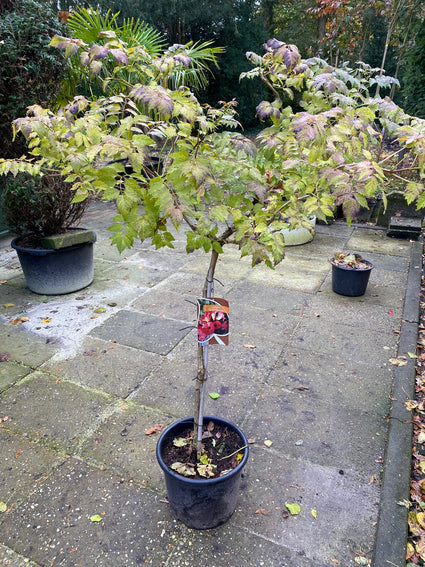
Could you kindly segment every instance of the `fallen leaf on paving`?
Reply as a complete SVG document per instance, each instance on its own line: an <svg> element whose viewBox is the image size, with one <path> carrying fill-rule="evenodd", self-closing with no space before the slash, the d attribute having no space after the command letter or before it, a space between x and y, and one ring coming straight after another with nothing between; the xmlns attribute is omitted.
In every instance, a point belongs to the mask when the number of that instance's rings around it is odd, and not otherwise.
<svg viewBox="0 0 425 567"><path fill-rule="evenodd" d="M369 565L369 562L367 558L363 556L359 556L354 558L355 562L360 565Z"/></svg>
<svg viewBox="0 0 425 567"><path fill-rule="evenodd" d="M220 394L215 392L210 392L212 393L209 393L210 398L214 400L220 398Z"/></svg>
<svg viewBox="0 0 425 567"><path fill-rule="evenodd" d="M269 516L269 512L265 509L259 509L255 511L255 514L259 514L267 516L268 514Z"/></svg>
<svg viewBox="0 0 425 567"><path fill-rule="evenodd" d="M86 350L85 352L84 350L83 356L92 356L97 351L91 350Z"/></svg>
<svg viewBox="0 0 425 567"><path fill-rule="evenodd" d="M272 446L273 442L267 439L264 441L264 445L269 448Z"/></svg>
<svg viewBox="0 0 425 567"><path fill-rule="evenodd" d="M295 388L296 389L301 391L308 390L309 390L309 387L302 385L300 385Z"/></svg>
<svg viewBox="0 0 425 567"><path fill-rule="evenodd" d="M22 449L19 449L15 454L15 459L18 459L21 453L22 453Z"/></svg>
<svg viewBox="0 0 425 567"><path fill-rule="evenodd" d="M48 318L44 318L42 321L43 324L49 323L51 320L51 318L47 317Z"/></svg>
<svg viewBox="0 0 425 567"><path fill-rule="evenodd" d="M10 303L7 303L3 304L4 309L5 308L12 307L16 304Z"/></svg>
<svg viewBox="0 0 425 567"><path fill-rule="evenodd" d="M150 429L145 430L145 434L148 435L156 434L156 433L161 431L163 429L164 425L165 424L158 423L149 428Z"/></svg>
<svg viewBox="0 0 425 567"><path fill-rule="evenodd" d="M256 441L256 437L251 437L253 438L248 438L248 444L254 444Z"/></svg>
<svg viewBox="0 0 425 567"><path fill-rule="evenodd" d="M392 364L396 366L403 366L407 365L407 361L405 357L401 357L401 356L397 358L390 358L389 361Z"/></svg>
<svg viewBox="0 0 425 567"><path fill-rule="evenodd" d="M317 510L313 509L311 510L311 514L316 520L317 516Z"/></svg>
<svg viewBox="0 0 425 567"><path fill-rule="evenodd" d="M90 520L92 522L100 522L104 519L98 514L96 514L92 516L91 515Z"/></svg>
<svg viewBox="0 0 425 567"><path fill-rule="evenodd" d="M98 313L97 314L106 312L106 309L101 307L96 309L95 308L94 313Z"/></svg>
<svg viewBox="0 0 425 567"><path fill-rule="evenodd" d="M0 513L3 513L7 511L7 504L4 502L0 502Z"/></svg>
<svg viewBox="0 0 425 567"><path fill-rule="evenodd" d="M423 444L421 443L425 443L425 432L423 431L421 431L418 436L418 440L417 438L418 443Z"/></svg>
<svg viewBox="0 0 425 567"><path fill-rule="evenodd" d="M388 313L389 314L393 315L395 313L391 310L389 310Z"/></svg>
<svg viewBox="0 0 425 567"><path fill-rule="evenodd" d="M301 510L300 506L296 503L285 503L286 508L287 508L291 515L298 515L301 511Z"/></svg>
<svg viewBox="0 0 425 567"><path fill-rule="evenodd" d="M29 317L24 316L20 316L15 319L11 319L10 322L11 324L15 325L19 325L28 321L29 321Z"/></svg>
<svg viewBox="0 0 425 567"><path fill-rule="evenodd" d="M9 361L9 357L8 353L3 353L1 354L0 355L0 362L5 362Z"/></svg>
<svg viewBox="0 0 425 567"><path fill-rule="evenodd" d="M331 561L337 564L339 564L339 560L335 558L331 558Z"/></svg>
<svg viewBox="0 0 425 567"><path fill-rule="evenodd" d="M4 416L6 417L0 418L0 423L3 422L4 422L8 421L9 417L8 416Z"/></svg>
<svg viewBox="0 0 425 567"><path fill-rule="evenodd" d="M255 345L247 344L242 345L246 348L251 349L255 349L256 347Z"/></svg>
<svg viewBox="0 0 425 567"><path fill-rule="evenodd" d="M409 352L408 351L408 356L413 359L417 358L417 355L415 353Z"/></svg>

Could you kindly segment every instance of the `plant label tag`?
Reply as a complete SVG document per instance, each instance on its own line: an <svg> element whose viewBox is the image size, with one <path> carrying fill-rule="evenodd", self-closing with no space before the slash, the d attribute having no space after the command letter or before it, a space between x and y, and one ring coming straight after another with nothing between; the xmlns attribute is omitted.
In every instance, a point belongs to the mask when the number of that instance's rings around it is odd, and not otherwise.
<svg viewBox="0 0 425 567"><path fill-rule="evenodd" d="M198 342L203 346L210 344L228 345L229 339L229 304L225 299L217 298L199 298L197 301L197 322Z"/></svg>

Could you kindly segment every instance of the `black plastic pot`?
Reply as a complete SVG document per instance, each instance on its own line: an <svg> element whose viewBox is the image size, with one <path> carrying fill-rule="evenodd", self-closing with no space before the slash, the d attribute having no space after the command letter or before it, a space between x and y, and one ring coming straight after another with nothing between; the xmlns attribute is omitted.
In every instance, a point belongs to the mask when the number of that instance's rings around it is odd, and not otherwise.
<svg viewBox="0 0 425 567"><path fill-rule="evenodd" d="M90 284L93 280L94 271L93 264L93 244L96 238L92 241L56 250L52 249L34 249L21 246L21 243L26 234L13 239L11 245L16 251L29 289L37 294L48 295L57 295L69 293L82 289Z"/></svg>
<svg viewBox="0 0 425 567"><path fill-rule="evenodd" d="M167 467L162 458L162 449L167 439L177 437L189 426L193 426L194 418L185 418L174 423L162 433L157 445L156 452L158 462L164 473L167 489L169 503L174 516L188 527L199 530L215 528L229 520L236 507L242 471L248 459L248 446L244 450L244 455L240 463L232 471L221 477L206 479L194 479L182 476ZM204 419L237 432L241 440L241 448L248 444L246 437L238 427L225 419L212 416L204 416Z"/></svg>
<svg viewBox="0 0 425 567"><path fill-rule="evenodd" d="M369 264L369 268L363 269L355 269L342 266L336 265L331 262L332 268L332 288L334 292L346 296L351 296L351 297L364 295L369 279L371 271L374 267L372 263L368 261L365 261Z"/></svg>

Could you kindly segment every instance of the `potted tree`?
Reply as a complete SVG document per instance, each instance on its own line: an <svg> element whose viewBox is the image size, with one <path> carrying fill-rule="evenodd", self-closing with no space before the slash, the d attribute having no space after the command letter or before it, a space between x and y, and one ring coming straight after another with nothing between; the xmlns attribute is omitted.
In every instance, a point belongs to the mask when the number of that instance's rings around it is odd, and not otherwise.
<svg viewBox="0 0 425 567"><path fill-rule="evenodd" d="M408 147L413 155L423 153L422 123L413 121L389 101L368 98L367 89L374 80L373 73L333 69L319 59L302 60L296 47L272 40L265 45L265 55L247 54L256 67L243 77L259 76L269 88L274 100L261 102L257 108L258 117L268 123L255 141L230 130L238 128L235 100L217 106L201 105L189 88L173 88L169 78L175 70L191 63L185 46L175 46L160 57L149 55L143 50L128 47L109 31L105 43L88 45L72 38L54 38L53 43L70 55L80 52L80 61L94 74L112 64L112 76L123 88L92 102L80 95L57 113L33 106L30 115L15 122L15 130L24 134L31 144L33 159L0 160L0 172L17 171L37 172L41 166L56 167L73 187L76 202L86 200L92 193L116 202L117 214L111 227L112 239L120 251L132 246L135 239L149 239L155 247L173 247L173 228L185 230L187 253L202 249L210 258L204 286L198 301L198 352L194 415L165 433L158 445L158 458L164 460L163 446L167 440L178 440L188 457L188 462L177 461L163 470L179 483L180 496L173 498L174 482L168 482L169 498L177 517L192 527L207 528L227 520L233 511L235 499L216 516L222 483L230 479L230 492L237 494L237 482L248 455L245 436L235 427L210 416L204 419L203 400L207 376L209 343L211 339L225 341L226 301L214 296L213 285L217 261L225 246L235 245L243 256L251 256L253 266L264 262L271 269L283 259L285 242L282 229L303 226L313 214L320 220L332 215L336 204L341 204L349 221L370 194L380 190L385 199L384 180L392 174L371 152L380 153L380 139L374 123L387 107L392 110L386 124L403 145L409 127ZM236 435L238 440L233 450L223 449L229 463L226 474L219 476L206 442L221 425L220 437L215 436L215 449L220 438ZM412 201L421 196L424 187L419 183L407 186L406 198ZM149 166L153 152L161 158L162 168L153 175ZM122 68L128 67L141 82L130 83ZM296 112L289 104L294 97L304 110ZM211 490L217 490L218 496L209 496ZM423 159L416 166L424 170ZM192 479L194 472L204 477Z"/></svg>
<svg viewBox="0 0 425 567"><path fill-rule="evenodd" d="M332 287L333 291L341 295L354 297L364 295L369 279L371 271L374 266L372 262L365 260L358 253L348 253L338 252L330 260L332 267Z"/></svg>

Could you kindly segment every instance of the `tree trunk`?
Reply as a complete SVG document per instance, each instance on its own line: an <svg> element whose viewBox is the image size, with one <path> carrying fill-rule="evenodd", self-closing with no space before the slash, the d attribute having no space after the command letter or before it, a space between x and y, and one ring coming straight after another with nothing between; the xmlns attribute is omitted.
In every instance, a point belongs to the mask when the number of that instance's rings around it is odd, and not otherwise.
<svg viewBox="0 0 425 567"><path fill-rule="evenodd" d="M194 435L193 439L194 447L197 451L198 461L201 455L202 445L203 412L205 385L207 380L208 350L208 344L204 346L198 343L197 364L197 376L195 382L194 420ZM211 254L210 264L203 288L203 298L211 298L212 294L213 283L215 270L219 254L213 250Z"/></svg>

